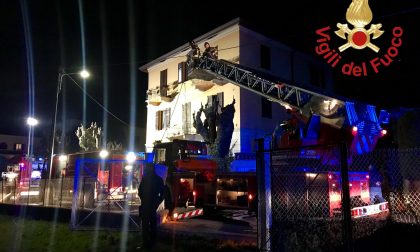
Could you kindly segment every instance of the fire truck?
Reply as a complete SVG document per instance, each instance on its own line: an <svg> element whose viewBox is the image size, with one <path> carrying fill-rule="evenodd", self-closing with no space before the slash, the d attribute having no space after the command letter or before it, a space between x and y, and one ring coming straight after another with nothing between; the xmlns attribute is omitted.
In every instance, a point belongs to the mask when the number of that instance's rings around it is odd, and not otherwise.
<svg viewBox="0 0 420 252"><path fill-rule="evenodd" d="M184 218L193 217L218 208L228 208L251 209L255 210L254 197L256 193L256 175L248 173L231 173L218 171L217 163L208 156L206 143L198 141L178 140L174 140L171 142L159 143L154 146L153 159L155 166L158 171L164 171L162 177L165 179L168 191L165 201L165 207L169 210L170 218L178 220Z"/></svg>
<svg viewBox="0 0 420 252"><path fill-rule="evenodd" d="M42 191L41 174L43 170L42 168L44 162L42 158L38 159L34 158L29 159L23 156L18 159L17 164L12 164L7 166L7 172L2 172L1 176L3 180L3 188L2 192L3 196L2 198L3 202L14 203L35 204L39 204L42 199Z"/></svg>
<svg viewBox="0 0 420 252"><path fill-rule="evenodd" d="M137 194L137 189L142 176L144 160L144 155L134 155L133 161L127 161L125 153L119 152L112 152L102 156L100 151L74 153L63 156L57 155L53 157L53 163L51 171L51 181L48 205L49 204L64 206L71 206L76 198L77 207L91 209L95 207L100 203L107 203L106 205L109 209L118 207L118 204L111 204L120 201L128 201L130 205L138 205L139 201Z"/></svg>
<svg viewBox="0 0 420 252"><path fill-rule="evenodd" d="M231 83L266 98L283 106L291 116L289 120L277 125L273 135L271 147L275 149L316 145L335 145L345 142L350 154L361 154L370 152L374 149L379 138L387 133L381 126L381 121L386 119L387 113L382 113L377 117L375 106L335 96L327 95L321 90L314 90L293 85L280 81L273 81L274 78L244 66L227 61L209 57L196 57L186 64L189 66L188 73L188 78L198 78L206 80ZM330 200L330 213L332 214L339 199L333 195L339 192L333 179L340 180L340 173L333 174L327 171L321 175L330 178L326 184ZM369 191L358 190L354 188L364 184L364 189L369 182L365 174L364 180L350 190L354 198L360 198L364 202L363 209L367 211L366 205L371 203L367 196ZM313 153L301 152L301 158L322 156L322 149L314 149ZM387 204L382 202L379 206L370 207L387 211ZM328 156L328 160L320 160L321 163L329 161L335 157ZM350 179L356 179L357 175L352 175Z"/></svg>

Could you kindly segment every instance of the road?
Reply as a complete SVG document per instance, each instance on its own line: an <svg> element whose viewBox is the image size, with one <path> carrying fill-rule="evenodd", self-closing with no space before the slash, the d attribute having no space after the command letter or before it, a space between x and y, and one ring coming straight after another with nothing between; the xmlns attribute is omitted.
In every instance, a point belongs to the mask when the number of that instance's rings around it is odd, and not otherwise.
<svg viewBox="0 0 420 252"><path fill-rule="evenodd" d="M159 230L161 232L172 234L179 234L199 236L203 236L207 238L211 238L225 240L245 241L251 243L256 243L257 237L257 232L256 215L249 215L245 212L241 210L225 210L216 215L214 215L207 217L199 217L177 221L170 221L160 225Z"/></svg>

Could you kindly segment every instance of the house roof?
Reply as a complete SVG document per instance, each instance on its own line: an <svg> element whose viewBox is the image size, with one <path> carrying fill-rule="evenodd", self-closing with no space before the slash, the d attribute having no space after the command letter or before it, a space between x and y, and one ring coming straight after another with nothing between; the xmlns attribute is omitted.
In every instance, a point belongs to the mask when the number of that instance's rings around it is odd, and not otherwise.
<svg viewBox="0 0 420 252"><path fill-rule="evenodd" d="M140 70L147 73L147 69L154 65L164 61L169 58L189 48L191 48L190 47L189 43L185 43L177 48L151 61L146 64L139 67ZM236 18L232 20L206 33L194 39L193 39L197 44L212 37L216 35L220 32L226 29L235 25L238 25L244 23L239 19L241 18Z"/></svg>

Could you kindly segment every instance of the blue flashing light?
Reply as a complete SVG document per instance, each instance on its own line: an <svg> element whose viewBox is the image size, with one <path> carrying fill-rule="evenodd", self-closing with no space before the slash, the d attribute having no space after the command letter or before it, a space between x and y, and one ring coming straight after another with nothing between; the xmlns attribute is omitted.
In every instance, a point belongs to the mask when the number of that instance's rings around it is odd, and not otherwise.
<svg viewBox="0 0 420 252"><path fill-rule="evenodd" d="M357 114L355 110L355 107L353 102L347 102L345 103L346 107L346 110L350 126L351 125L355 125L357 123L358 119Z"/></svg>
<svg viewBox="0 0 420 252"><path fill-rule="evenodd" d="M368 113L370 121L377 123L378 121L375 110L375 106L371 105L368 105L367 108Z"/></svg>

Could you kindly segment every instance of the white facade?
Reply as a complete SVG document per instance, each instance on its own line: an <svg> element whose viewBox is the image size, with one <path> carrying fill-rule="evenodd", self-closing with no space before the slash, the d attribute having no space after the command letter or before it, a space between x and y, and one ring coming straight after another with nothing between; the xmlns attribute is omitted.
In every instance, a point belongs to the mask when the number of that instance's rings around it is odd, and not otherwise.
<svg viewBox="0 0 420 252"><path fill-rule="evenodd" d="M230 83L221 83L217 81L208 81L196 79L178 83L179 72L178 67L180 63L186 61L186 55L190 49L188 44L186 44L140 68L142 70L148 73L148 92L146 146L146 151L151 152L155 141L167 142L175 139L202 140L201 136L196 133L193 125L193 113L199 110L200 106L206 104L210 96L216 95L223 96L223 106L230 104L235 99L234 131L231 143L232 153L255 151L255 139L271 135L277 123L287 119L288 115L281 105L264 100L259 95ZM275 76L279 81L299 83L301 86L310 85L309 69L314 66L321 70L323 78L323 87L329 87L331 82L331 74L328 69L310 58L284 45L255 32L241 25L239 20L235 20L194 40L202 51L204 50L204 42L209 42L211 46L218 46L218 58L226 60ZM162 79L168 84L166 97L161 97L162 91L160 87Z"/></svg>

